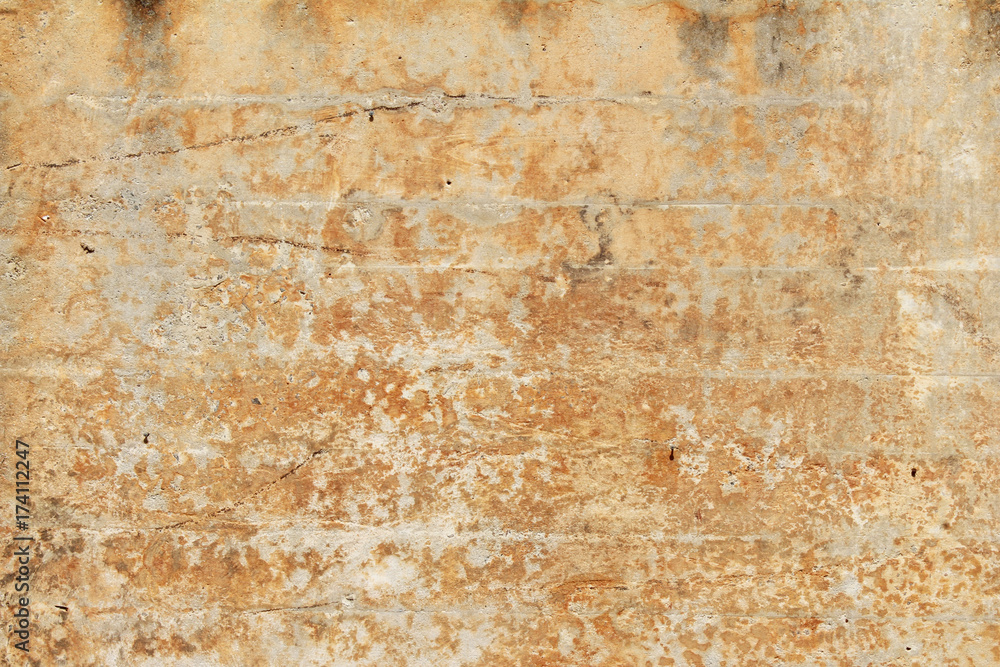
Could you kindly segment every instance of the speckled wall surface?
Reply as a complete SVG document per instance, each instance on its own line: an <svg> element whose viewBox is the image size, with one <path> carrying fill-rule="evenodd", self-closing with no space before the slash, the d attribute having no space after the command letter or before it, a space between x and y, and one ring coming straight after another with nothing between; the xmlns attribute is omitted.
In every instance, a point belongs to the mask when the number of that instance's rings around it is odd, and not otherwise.
<svg viewBox="0 0 1000 667"><path fill-rule="evenodd" d="M0 0L0 498L7 664L22 665L977 665L1000 665L1000 382L1000 2L683 0L677 2ZM30 652L16 648L16 550L30 544ZM16 438L30 446L30 521L15 525Z"/></svg>

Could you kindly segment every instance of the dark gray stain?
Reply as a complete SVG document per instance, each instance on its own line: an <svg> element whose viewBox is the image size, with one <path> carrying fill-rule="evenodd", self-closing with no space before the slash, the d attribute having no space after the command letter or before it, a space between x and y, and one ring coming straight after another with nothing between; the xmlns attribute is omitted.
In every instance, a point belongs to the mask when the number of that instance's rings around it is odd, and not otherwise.
<svg viewBox="0 0 1000 667"><path fill-rule="evenodd" d="M513 30L520 28L526 11L528 7L528 0L502 0L497 7L498 14L508 29Z"/></svg>
<svg viewBox="0 0 1000 667"><path fill-rule="evenodd" d="M593 213L588 206L580 211L581 218L588 229L598 234L598 253L589 259L587 265L595 267L603 267L613 263L614 258L610 250L612 241L611 230L613 226L611 219L612 211L606 208L600 209Z"/></svg>
<svg viewBox="0 0 1000 667"><path fill-rule="evenodd" d="M782 3L760 18L756 24L758 32L756 62L761 82L768 86L779 86L786 80L793 83L801 78L800 54L810 49L813 31L807 31L805 35L800 35L800 28L805 22L815 20L813 15L808 16Z"/></svg>
<svg viewBox="0 0 1000 667"><path fill-rule="evenodd" d="M678 331L678 334L683 342L690 343L698 340L701 330L701 324L699 315L692 309L688 309L682 317Z"/></svg>
<svg viewBox="0 0 1000 667"><path fill-rule="evenodd" d="M682 57L693 69L699 75L706 78L718 78L718 74L715 68L717 62L725 59L729 43L729 18L713 18L706 14L701 14L698 19L682 24L679 29L678 35L683 44Z"/></svg>
<svg viewBox="0 0 1000 667"><path fill-rule="evenodd" d="M170 66L177 56L168 47L168 36L173 24L169 8L170 3L165 0L119 0L126 26L124 31L123 78L128 86L143 86L153 84L158 86L171 85Z"/></svg>
<svg viewBox="0 0 1000 667"><path fill-rule="evenodd" d="M613 241L613 233L615 226L632 215L632 209L626 206L612 205L599 205L597 206L586 206L580 209L579 214L581 220L588 230L597 234L598 238L598 251L583 264L573 264L566 261L561 265L568 274L572 283L596 278L601 275L601 269L613 267L615 260L611 248Z"/></svg>
<svg viewBox="0 0 1000 667"><path fill-rule="evenodd" d="M160 19L162 0L122 0L126 11L126 16L131 26L143 32L147 30Z"/></svg>
<svg viewBox="0 0 1000 667"><path fill-rule="evenodd" d="M967 5L970 16L970 54L973 60L984 61L1000 59L1000 3L996 0L969 0Z"/></svg>

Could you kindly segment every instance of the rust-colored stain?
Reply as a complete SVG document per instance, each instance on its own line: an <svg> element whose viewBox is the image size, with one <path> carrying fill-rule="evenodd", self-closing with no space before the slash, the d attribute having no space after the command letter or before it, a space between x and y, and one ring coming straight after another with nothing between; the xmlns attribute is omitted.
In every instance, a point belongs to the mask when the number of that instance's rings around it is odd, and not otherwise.
<svg viewBox="0 0 1000 667"><path fill-rule="evenodd" d="M13 509L0 522L6 665L303 665L980 666L1000 664L1000 64L1000 3L984 0L838 2L822 0L383 1L1 0L0 5L0 457L3 507L15 507L17 439L31 445L31 521L19 528ZM19 536L30 535L30 647L18 644L18 560Z"/></svg>

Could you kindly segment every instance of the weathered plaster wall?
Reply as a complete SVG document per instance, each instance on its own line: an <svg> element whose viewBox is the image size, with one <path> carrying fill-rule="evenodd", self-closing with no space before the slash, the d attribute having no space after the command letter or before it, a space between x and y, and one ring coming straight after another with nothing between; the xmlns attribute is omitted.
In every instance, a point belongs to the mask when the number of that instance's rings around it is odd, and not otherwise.
<svg viewBox="0 0 1000 667"><path fill-rule="evenodd" d="M1000 109L1000 4L982 1L411 1L0 0L0 418L5 464L1 506L13 504L13 438L32 444L35 553L31 662L40 665L991 665L1000 663L1000 383ZM4 600L13 605L12 566L0 571Z"/></svg>

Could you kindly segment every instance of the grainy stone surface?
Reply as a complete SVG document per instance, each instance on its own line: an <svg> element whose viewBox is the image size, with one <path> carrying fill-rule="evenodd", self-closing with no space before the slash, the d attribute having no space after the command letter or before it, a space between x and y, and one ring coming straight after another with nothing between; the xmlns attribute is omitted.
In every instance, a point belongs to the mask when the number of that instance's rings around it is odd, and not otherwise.
<svg viewBox="0 0 1000 667"><path fill-rule="evenodd" d="M5 648L8 664L59 665L1000 665L1000 220L1000 2L947 0L405 1L0 0L0 396L4 508L13 505L13 439L31 443L34 543L31 653ZM16 601L10 564L0 574L8 622ZM14 515L3 515L0 535L11 545Z"/></svg>

